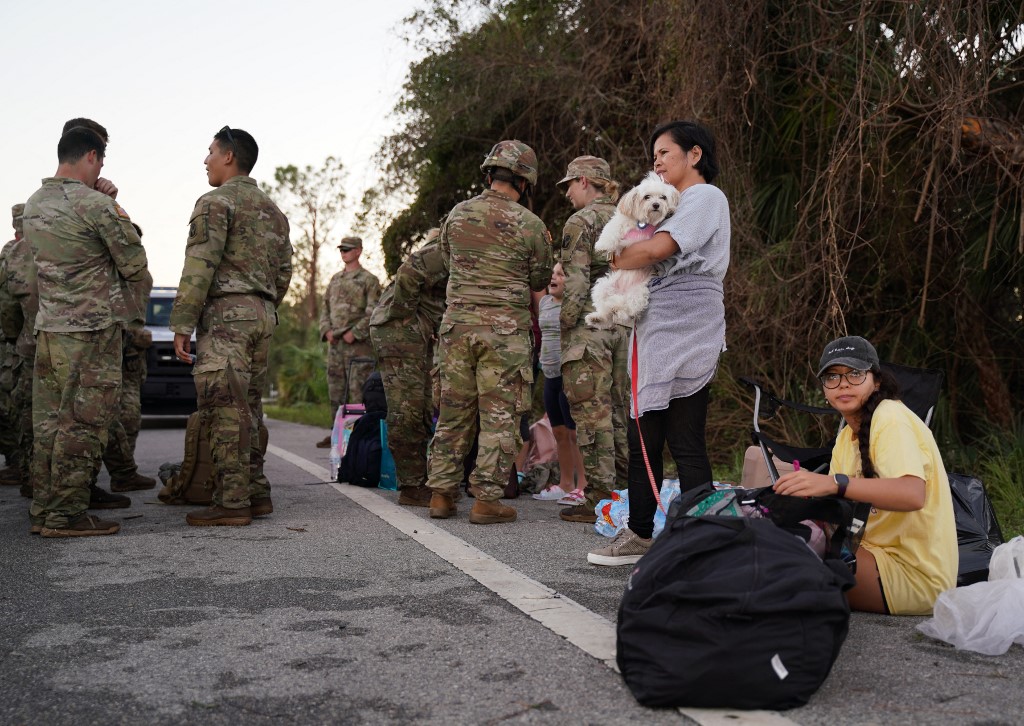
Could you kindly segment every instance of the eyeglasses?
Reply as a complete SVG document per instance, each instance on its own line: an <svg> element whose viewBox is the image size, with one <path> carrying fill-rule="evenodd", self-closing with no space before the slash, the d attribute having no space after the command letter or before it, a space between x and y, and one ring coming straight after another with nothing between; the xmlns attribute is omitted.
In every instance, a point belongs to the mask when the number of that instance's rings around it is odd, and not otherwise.
<svg viewBox="0 0 1024 726"><path fill-rule="evenodd" d="M864 382L869 371L853 369L845 373L826 373L820 376L820 380L825 389L833 389L838 388L843 378L845 378L848 384L852 386L857 386Z"/></svg>
<svg viewBox="0 0 1024 726"><path fill-rule="evenodd" d="M225 134L228 142L231 146L233 152L237 153L237 149L235 143L235 141L229 126L225 125L219 130L217 135Z"/></svg>

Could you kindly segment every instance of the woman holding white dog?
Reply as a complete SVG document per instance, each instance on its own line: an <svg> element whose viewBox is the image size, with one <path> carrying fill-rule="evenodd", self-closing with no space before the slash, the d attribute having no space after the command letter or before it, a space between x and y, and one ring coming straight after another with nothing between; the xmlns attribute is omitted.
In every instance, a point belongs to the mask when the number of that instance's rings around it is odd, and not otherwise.
<svg viewBox="0 0 1024 726"><path fill-rule="evenodd" d="M731 228L728 200L720 189L711 185L719 170L714 138L709 130L694 121L673 121L656 128L648 145L655 173L681 193L679 206L650 239L634 243L615 257L611 265L617 269L636 269L653 265L648 308L637 318L630 346L630 376L635 398L631 397L631 418L629 422L629 524L608 546L587 554L589 563L603 565L634 564L651 546L657 500L654 487L660 487L663 476L662 452L666 443L678 468L681 490L686 491L712 479L705 434L710 385L717 370L719 355L725 348L725 315L722 283L729 265Z"/></svg>

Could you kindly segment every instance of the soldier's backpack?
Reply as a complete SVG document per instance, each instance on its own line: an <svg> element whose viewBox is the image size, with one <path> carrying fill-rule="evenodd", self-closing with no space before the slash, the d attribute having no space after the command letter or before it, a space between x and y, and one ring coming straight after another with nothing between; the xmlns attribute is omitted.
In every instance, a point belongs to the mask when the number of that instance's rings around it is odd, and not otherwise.
<svg viewBox="0 0 1024 726"><path fill-rule="evenodd" d="M364 487L378 487L381 479L381 468L383 449L381 441L381 423L387 415L381 411L368 411L355 422L338 470L338 481Z"/></svg>
<svg viewBox="0 0 1024 726"><path fill-rule="evenodd" d="M190 415L186 427L183 461L179 464L167 463L160 467L159 476L164 485L157 497L164 503L173 505L194 504L210 504L215 486L212 457L210 449L208 418L203 410L199 410ZM261 421L259 428L259 442L261 451L265 454L269 438L269 433Z"/></svg>

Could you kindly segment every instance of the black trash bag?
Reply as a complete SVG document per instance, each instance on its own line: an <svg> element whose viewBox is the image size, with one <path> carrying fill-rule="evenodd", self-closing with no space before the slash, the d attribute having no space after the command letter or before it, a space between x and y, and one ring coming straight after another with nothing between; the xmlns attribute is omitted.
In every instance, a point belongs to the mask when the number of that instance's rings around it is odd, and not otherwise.
<svg viewBox="0 0 1024 726"><path fill-rule="evenodd" d="M976 477L957 473L949 473L948 477L951 488L959 551L958 586L964 586L987 580L991 555L995 548L1003 542L1003 537L993 508L982 481Z"/></svg>

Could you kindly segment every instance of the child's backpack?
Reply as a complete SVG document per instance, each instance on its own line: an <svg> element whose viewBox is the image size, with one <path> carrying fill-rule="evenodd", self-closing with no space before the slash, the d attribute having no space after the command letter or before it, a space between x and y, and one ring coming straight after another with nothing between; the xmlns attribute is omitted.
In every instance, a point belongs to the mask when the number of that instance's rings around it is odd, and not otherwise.
<svg viewBox="0 0 1024 726"><path fill-rule="evenodd" d="M381 411L368 411L356 421L349 438L347 445L338 470L338 481L365 487L377 487L380 483L382 454L381 431L381 422L385 419L386 413Z"/></svg>
<svg viewBox="0 0 1024 726"><path fill-rule="evenodd" d="M664 530L632 571L618 611L617 663L628 687L641 704L652 707L674 706L752 709L784 709L803 705L825 680L847 635L850 609L843 592L853 586L855 579L841 559L829 557L823 562L803 539L766 518L743 516L688 516L689 507L671 511ZM700 504L685 491L681 503Z"/></svg>

